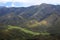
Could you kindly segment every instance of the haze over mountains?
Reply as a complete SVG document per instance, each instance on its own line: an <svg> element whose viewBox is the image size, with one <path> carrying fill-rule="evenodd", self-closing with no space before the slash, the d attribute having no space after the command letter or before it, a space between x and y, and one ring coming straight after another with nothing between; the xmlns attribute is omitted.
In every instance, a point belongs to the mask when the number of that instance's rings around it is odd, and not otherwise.
<svg viewBox="0 0 60 40"><path fill-rule="evenodd" d="M39 27L35 27L35 26L39 26L40 25L41 26L41 25L44 25L44 28L43 29L46 29L46 27L45 26L52 25L54 23L60 20L60 5L45 4L44 2L43 4L40 5L30 6L30 7L10 7L10 8L7 8L7 7L0 7L0 24L4 24L4 25L15 25L15 26L22 26L22 27L27 27L27 26L30 26L28 28L34 27L31 30L34 30L34 29L37 30L38 29L39 30L41 29ZM34 25L36 25L34 26ZM36 28L37 28L37 29ZM39 28L39 29L38 28ZM41 30L42 30L42 29Z"/></svg>
<svg viewBox="0 0 60 40"><path fill-rule="evenodd" d="M13 6L18 7L24 6L23 5L23 3L17 2L9 2L3 3L5 2L0 2L0 6L12 7L15 7Z"/></svg>

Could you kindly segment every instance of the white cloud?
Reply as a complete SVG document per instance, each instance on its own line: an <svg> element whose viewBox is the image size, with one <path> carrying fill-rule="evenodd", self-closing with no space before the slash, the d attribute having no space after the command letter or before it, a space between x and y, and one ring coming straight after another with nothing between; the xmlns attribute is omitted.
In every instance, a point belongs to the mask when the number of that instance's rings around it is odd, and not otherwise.
<svg viewBox="0 0 60 40"><path fill-rule="evenodd" d="M60 4L60 0L0 0L0 2L4 3L9 2L13 2L11 3L18 2L25 4L23 5L25 6L36 5L38 5L42 3L54 4Z"/></svg>
<svg viewBox="0 0 60 40"><path fill-rule="evenodd" d="M25 5L28 6L33 5L40 4L40 0L0 0L0 2L4 3L8 2L12 2L12 4L15 2L19 2L24 4L25 7Z"/></svg>
<svg viewBox="0 0 60 40"><path fill-rule="evenodd" d="M13 1L11 0L0 0L0 2L4 3Z"/></svg>
<svg viewBox="0 0 60 40"><path fill-rule="evenodd" d="M39 0L0 0L0 2L4 2L2 3L9 2L17 2L28 3L39 3Z"/></svg>
<svg viewBox="0 0 60 40"><path fill-rule="evenodd" d="M45 2L46 3L60 3L60 0L0 0L0 2L17 2L28 3L33 3L37 4Z"/></svg>
<svg viewBox="0 0 60 40"><path fill-rule="evenodd" d="M0 2L29 2L29 0L0 0Z"/></svg>

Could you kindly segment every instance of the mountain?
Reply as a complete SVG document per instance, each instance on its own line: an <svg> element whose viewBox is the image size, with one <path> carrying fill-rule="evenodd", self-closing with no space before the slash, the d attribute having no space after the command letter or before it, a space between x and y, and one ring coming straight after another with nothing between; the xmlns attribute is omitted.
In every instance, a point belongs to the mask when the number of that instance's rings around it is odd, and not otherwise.
<svg viewBox="0 0 60 40"><path fill-rule="evenodd" d="M45 28L49 28L46 26L49 26L53 24L57 21L60 20L60 5L56 5L48 4L42 3L44 4L38 5L27 7L8 7L10 8L4 7L0 7L0 26L1 24L4 25L8 25L21 26L29 29L35 31L39 31L43 29L43 31L47 29Z"/></svg>

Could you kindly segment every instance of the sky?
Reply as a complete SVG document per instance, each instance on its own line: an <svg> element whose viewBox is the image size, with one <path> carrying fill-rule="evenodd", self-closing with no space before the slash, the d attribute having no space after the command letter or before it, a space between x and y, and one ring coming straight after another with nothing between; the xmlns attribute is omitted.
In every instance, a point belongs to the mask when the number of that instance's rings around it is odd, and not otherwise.
<svg viewBox="0 0 60 40"><path fill-rule="evenodd" d="M0 0L0 6L13 7L26 7L34 5L39 5L43 3L51 4L60 5L60 0Z"/></svg>

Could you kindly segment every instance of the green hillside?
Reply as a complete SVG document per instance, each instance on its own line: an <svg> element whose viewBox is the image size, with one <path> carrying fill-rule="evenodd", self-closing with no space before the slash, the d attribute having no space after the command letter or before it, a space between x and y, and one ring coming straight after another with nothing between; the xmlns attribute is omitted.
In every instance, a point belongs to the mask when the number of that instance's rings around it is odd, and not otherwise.
<svg viewBox="0 0 60 40"><path fill-rule="evenodd" d="M26 33L32 34L35 35L39 35L41 33L33 32L32 31L25 29L27 28L23 28L15 26L10 26L9 24L8 29L18 29Z"/></svg>

